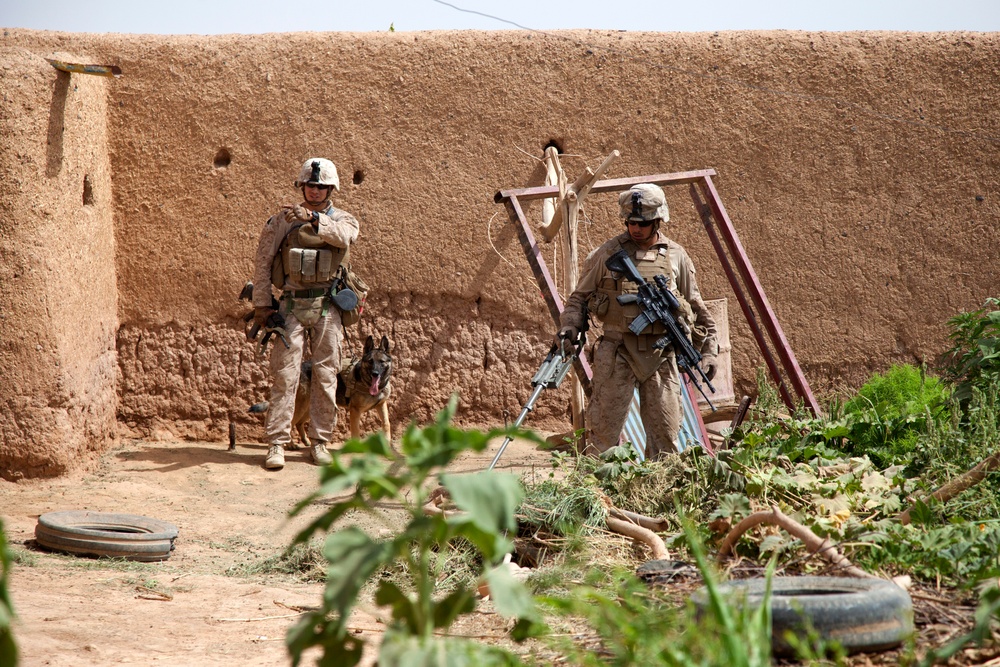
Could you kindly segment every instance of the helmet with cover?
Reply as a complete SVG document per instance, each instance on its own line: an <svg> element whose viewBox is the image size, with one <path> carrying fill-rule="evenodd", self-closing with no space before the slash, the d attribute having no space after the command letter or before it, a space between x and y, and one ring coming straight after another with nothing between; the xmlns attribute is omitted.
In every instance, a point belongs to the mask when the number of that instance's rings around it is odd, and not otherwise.
<svg viewBox="0 0 1000 667"><path fill-rule="evenodd" d="M325 158L311 158L306 160L302 167L298 178L295 182L295 187L300 188L308 184L313 185L329 186L339 191L340 190L339 179L336 168L332 161Z"/></svg>
<svg viewBox="0 0 1000 667"><path fill-rule="evenodd" d="M619 195L620 215L627 221L638 221L642 222L656 220L667 222L669 218L669 212L664 193L660 187L652 184L638 184L623 192Z"/></svg>

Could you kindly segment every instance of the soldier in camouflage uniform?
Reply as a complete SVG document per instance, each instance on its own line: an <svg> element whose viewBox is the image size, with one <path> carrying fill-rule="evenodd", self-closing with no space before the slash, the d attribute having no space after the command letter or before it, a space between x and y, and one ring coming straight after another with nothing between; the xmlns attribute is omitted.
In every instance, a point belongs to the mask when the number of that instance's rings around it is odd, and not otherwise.
<svg viewBox="0 0 1000 667"><path fill-rule="evenodd" d="M637 292L637 286L608 270L604 262L619 249L626 249L644 279L651 281L654 275L664 275L681 305L681 314L691 329L694 347L704 355L700 365L710 379L715 375L718 350L717 328L698 290L693 263L683 247L666 237L658 228L670 218L662 188L651 184L639 184L620 194L619 202L627 231L603 244L587 257L577 288L567 301L560 319L559 340L577 340L590 313L603 323L603 336L599 339L593 361L593 391L587 410L588 439L586 451L595 455L617 445L635 388L639 391L640 413L647 436L646 456L651 460L675 452L681 421L679 377L673 349L653 350L653 343L665 334L665 328L657 322L638 336L627 328L640 311L636 304L620 305L616 299L619 294Z"/></svg>
<svg viewBox="0 0 1000 667"><path fill-rule="evenodd" d="M304 163L295 185L303 191L302 204L286 206L267 221L260 237L255 263L254 284L262 288L254 289L255 322L263 328L273 311L272 290L262 286L272 285L280 291L279 312L284 317L289 349L278 340L271 346L270 367L273 381L265 427L269 450L264 464L270 470L284 467L284 447L289 444L295 398L308 330L311 341L312 380L310 386L311 437L313 462L322 465L332 461L327 448L337 421L336 392L337 375L341 364L340 348L344 333L340 310L330 300L329 290L341 266L347 264L350 245L358 238L359 226L355 217L333 206L329 199L333 190L339 190L339 181L335 165L325 158L311 158Z"/></svg>

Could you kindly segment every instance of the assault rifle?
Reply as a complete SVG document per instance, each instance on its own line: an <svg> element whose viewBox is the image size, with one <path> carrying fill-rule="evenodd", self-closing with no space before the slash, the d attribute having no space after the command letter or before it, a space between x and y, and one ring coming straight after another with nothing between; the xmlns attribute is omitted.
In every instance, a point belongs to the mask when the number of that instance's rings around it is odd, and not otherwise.
<svg viewBox="0 0 1000 667"><path fill-rule="evenodd" d="M638 293L617 295L617 302L622 305L637 304L641 311L628 327L637 336L653 324L659 322L667 329L666 333L654 343L653 348L659 350L671 345L675 353L677 366L692 381L714 412L715 408L698 381L698 374L713 394L715 390L709 379L699 365L702 356L693 346L688 338L688 327L674 315L681 308L677 298L670 290L665 275L654 276L654 283L647 282L641 275L626 251L622 248L606 260L605 265L610 271L623 275L625 279L638 285Z"/></svg>
<svg viewBox="0 0 1000 667"><path fill-rule="evenodd" d="M258 354L263 356L272 336L277 334L287 349L289 345L285 328L285 321L278 311L279 304L272 294L272 302L271 306L274 311L267 319L264 326L264 335L258 346ZM245 335L248 342L255 341L262 328L254 322L251 326L254 316L254 310L250 310L243 318ZM239 295L239 299L253 302L253 281L248 281Z"/></svg>
<svg viewBox="0 0 1000 667"><path fill-rule="evenodd" d="M514 424L514 428L520 427L535 404L544 389L551 389L558 388L585 344L585 333L581 332L578 341L572 344L571 348L567 349L567 340L561 340L558 345L554 343L531 381L534 390ZM487 469L492 470L496 465L508 445L513 440L512 436L507 436Z"/></svg>

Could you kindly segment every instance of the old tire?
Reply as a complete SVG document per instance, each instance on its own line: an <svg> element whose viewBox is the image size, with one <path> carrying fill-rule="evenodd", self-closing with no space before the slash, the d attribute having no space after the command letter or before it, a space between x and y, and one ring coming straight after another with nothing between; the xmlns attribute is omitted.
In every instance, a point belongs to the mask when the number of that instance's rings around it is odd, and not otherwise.
<svg viewBox="0 0 1000 667"><path fill-rule="evenodd" d="M130 560L149 562L167 560L174 547L174 541L178 534L178 528L170 523L147 517L128 514L70 510L46 513L40 516L35 531L36 542L46 549L83 555L124 558Z"/></svg>
<svg viewBox="0 0 1000 667"><path fill-rule="evenodd" d="M877 579L805 576L801 577L773 577L772 582L771 607L772 615L772 649L776 656L791 656L792 649L784 638L787 630L804 638L806 627L811 626L823 640L837 640L848 653L883 651L898 646L914 631L912 602L908 593L893 582ZM719 585L720 593L735 605L760 606L765 590L765 579L734 580ZM692 595L692 600L701 613L709 608L707 589L703 587Z"/></svg>

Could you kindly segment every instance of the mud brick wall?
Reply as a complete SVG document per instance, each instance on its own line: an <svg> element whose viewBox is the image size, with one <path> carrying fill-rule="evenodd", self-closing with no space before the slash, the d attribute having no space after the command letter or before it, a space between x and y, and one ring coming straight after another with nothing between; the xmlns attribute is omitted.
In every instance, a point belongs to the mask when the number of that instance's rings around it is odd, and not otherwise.
<svg viewBox="0 0 1000 667"><path fill-rule="evenodd" d="M85 35L8 29L1 39L4 144L0 148L3 246L1 475L56 474L74 463L77 451L104 450L114 435L223 439L230 418L252 439L260 427L244 410L267 395L266 367L242 338L236 296L249 275L259 229L276 208L299 197L290 184L305 157L328 156L339 166L343 188L335 204L359 216L362 236L352 252L354 267L373 287L367 312L349 347L358 351L366 334L389 335L398 364L391 416L398 425L428 420L456 390L462 396L461 423L490 427L518 410L554 329L513 232L492 196L499 189L525 185L549 141L558 142L571 180L617 148L622 154L607 177L715 168L717 187L808 381L824 397L896 362L932 362L946 347L944 320L996 294L1000 165L1000 37L994 33L835 33L773 32L674 33L556 32L317 33L203 37ZM748 390L762 361L684 188L667 191L673 218L667 231L692 253L705 298L729 298L733 372L737 393ZM620 229L611 195L589 197L580 236L586 252ZM84 62L120 65L120 80L71 75L62 94L59 75L42 58L62 51ZM566 428L567 397L557 393L540 399L534 425ZM84 174L90 174L96 203L81 204ZM97 161L84 165L83 140Z"/></svg>
<svg viewBox="0 0 1000 667"><path fill-rule="evenodd" d="M77 79L56 71L39 54L0 45L0 134L3 144L0 154L0 376L0 473L9 478L58 475L106 448L116 433L117 373L116 337L118 328L113 204L107 130L107 82L95 77ZM53 52L58 59L77 60L76 54Z"/></svg>

